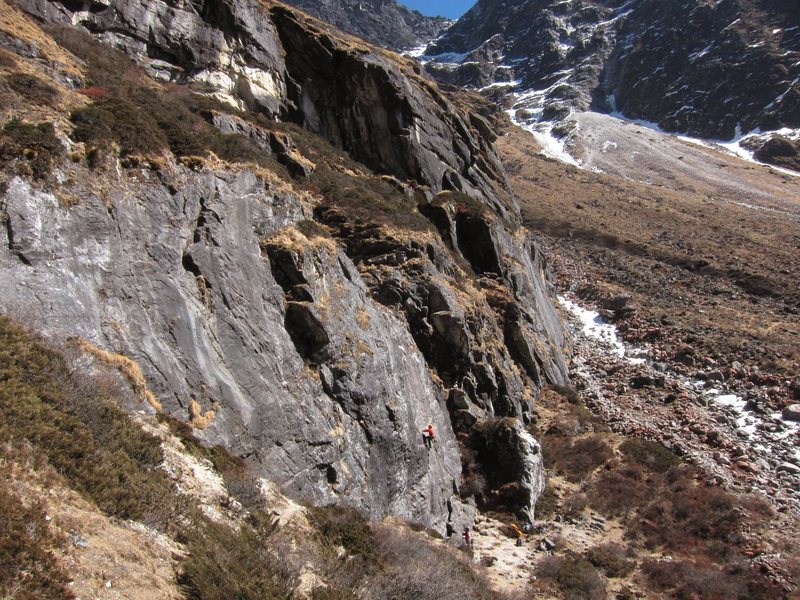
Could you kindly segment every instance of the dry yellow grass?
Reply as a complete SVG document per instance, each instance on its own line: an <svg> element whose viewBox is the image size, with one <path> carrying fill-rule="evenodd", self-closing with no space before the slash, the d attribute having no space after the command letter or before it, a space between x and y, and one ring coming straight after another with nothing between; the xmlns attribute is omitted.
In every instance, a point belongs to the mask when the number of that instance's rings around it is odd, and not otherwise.
<svg viewBox="0 0 800 600"><path fill-rule="evenodd" d="M362 330L367 330L369 326L370 322L370 317L366 310L362 307L357 310L356 317L356 321L359 326Z"/></svg>
<svg viewBox="0 0 800 600"><path fill-rule="evenodd" d="M70 589L78 598L109 598L139 600L163 600L183 598L175 580L178 559L183 551L179 545L164 535L136 523L120 521L103 514L68 486L62 476L49 465L42 465L33 457L27 460L17 453L12 460L0 457L3 485L22 499L34 499L41 501L50 521L50 530L67 539L67 544L55 553L58 562L72 579Z"/></svg>
<svg viewBox="0 0 800 600"><path fill-rule="evenodd" d="M334 240L324 237L318 236L309 238L296 228L292 226L288 226L280 229L273 234L262 241L263 244L276 245L289 250L302 251L307 248L318 249L324 249L333 254L337 251L337 246Z"/></svg>
<svg viewBox="0 0 800 600"><path fill-rule="evenodd" d="M213 408L207 411L203 412L201 404L193 398L191 398L189 408L190 420L189 422L192 427L202 430L206 429L211 423L216 415L217 409Z"/></svg>
<svg viewBox="0 0 800 600"><path fill-rule="evenodd" d="M140 366L133 360L121 354L110 353L98 347L87 340L80 338L76 338L77 344L85 351L98 359L102 362L119 370L129 381L135 393L157 411L161 412L162 406L153 393L148 389L146 381Z"/></svg>
<svg viewBox="0 0 800 600"><path fill-rule="evenodd" d="M64 51L57 43L40 29L34 20L15 7L10 6L6 1L0 0L0 31L27 44L34 45L41 54L48 60L52 62L60 63L64 72L75 76L81 76L81 71L73 56Z"/></svg>

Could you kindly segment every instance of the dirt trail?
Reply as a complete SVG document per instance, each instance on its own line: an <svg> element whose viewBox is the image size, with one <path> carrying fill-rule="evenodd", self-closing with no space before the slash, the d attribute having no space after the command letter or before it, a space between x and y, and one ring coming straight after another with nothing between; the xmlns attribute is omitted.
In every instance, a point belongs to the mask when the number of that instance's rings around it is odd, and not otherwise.
<svg viewBox="0 0 800 600"><path fill-rule="evenodd" d="M487 574L496 590L506 592L527 592L537 562L545 556L552 555L554 550L561 552L568 550L581 553L596 545L611 542L622 542L623 528L619 522L608 520L589 510L577 518L568 520L535 522L530 533L526 534L522 546L516 546L516 537L511 535L510 521L504 521L492 515L480 515L476 517L473 542L474 561L485 566ZM548 485L567 490L560 478L551 478Z"/></svg>

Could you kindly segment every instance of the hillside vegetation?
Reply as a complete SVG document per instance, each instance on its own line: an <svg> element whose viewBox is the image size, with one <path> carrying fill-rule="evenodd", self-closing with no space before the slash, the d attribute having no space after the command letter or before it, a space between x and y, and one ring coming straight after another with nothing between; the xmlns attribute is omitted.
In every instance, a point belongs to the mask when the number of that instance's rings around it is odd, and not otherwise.
<svg viewBox="0 0 800 600"><path fill-rule="evenodd" d="M311 124L233 105L207 83L173 84L151 78L127 56L75 27L37 21L0 0L0 147L4 288L0 335L0 597L57 599L99 597L221 599L277 598L422 600L552 598L789 598L800 576L790 512L761 495L734 492L680 449L602 422L586 394L566 385L565 340L553 307L543 254L531 242L512 201L479 184L506 189L505 175L496 169L492 130L477 99L464 119L407 60L398 89L424 89L424 115L444 114L454 157L423 149L411 158L427 157L438 188L371 168L342 149L367 143L351 131L310 132ZM527 163L502 140L528 225L567 239L563 198L604 190L607 183L545 161ZM391 53L336 39L279 6L284 38L358 74L394 74ZM583 225L573 250L580 257L617 242ZM792 357L769 345L770 377L790 369ZM787 304L797 295L770 274L768 297ZM717 274L725 290L759 282L721 268ZM393 132L409 146L428 133L415 112L415 129ZM436 420L437 440L430 451L421 444L420 426ZM533 516L530 530L517 547L514 526ZM439 173L442 163L464 156L475 162ZM475 522L473 547L462 545L462 526ZM409 98L390 97L398 113L408 110ZM29 297L16 301L17 283ZM192 55L175 51L176 64Z"/></svg>

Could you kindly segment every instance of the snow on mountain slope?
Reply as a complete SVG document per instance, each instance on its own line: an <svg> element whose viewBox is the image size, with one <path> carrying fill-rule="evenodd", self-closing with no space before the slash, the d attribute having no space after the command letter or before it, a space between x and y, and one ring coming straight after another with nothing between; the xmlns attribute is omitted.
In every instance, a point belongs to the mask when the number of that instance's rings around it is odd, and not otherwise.
<svg viewBox="0 0 800 600"><path fill-rule="evenodd" d="M551 155L566 158L561 147L577 123L570 114L590 110L623 115L628 119L648 121L667 131L705 139L737 141L753 133L743 144L760 159L795 169L800 168L797 131L800 127L800 14L790 3L777 0L726 0L711 3L703 0L679 0L669 3L653 0L482 0L427 48L422 58L428 71L442 81L479 89L504 90L514 121L538 135Z"/></svg>

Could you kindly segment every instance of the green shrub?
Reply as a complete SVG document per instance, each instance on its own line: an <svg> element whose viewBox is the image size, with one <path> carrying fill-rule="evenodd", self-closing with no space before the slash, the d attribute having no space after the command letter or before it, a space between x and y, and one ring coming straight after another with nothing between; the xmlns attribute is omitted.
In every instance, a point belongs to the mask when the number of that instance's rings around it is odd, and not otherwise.
<svg viewBox="0 0 800 600"><path fill-rule="evenodd" d="M5 167L14 160L22 159L35 179L46 179L50 174L55 160L63 154L64 150L63 146L57 137L52 123L28 123L13 119L5 124L0 134L0 163Z"/></svg>
<svg viewBox="0 0 800 600"><path fill-rule="evenodd" d="M463 558L465 554L453 552L448 546L431 544L425 537L389 526L378 526L377 531L377 552L381 559L382 571L371 576L366 585L362 585L364 600L436 600L468 598L472 600L490 600L496 598L485 578L479 576Z"/></svg>
<svg viewBox="0 0 800 600"><path fill-rule="evenodd" d="M190 600L259 600L266 599L275 600L292 598L297 582L297 576L281 558L278 549L268 547L270 532L260 532L245 524L238 530L232 530L224 525L207 521L204 526L190 529L186 535L187 558L182 562L178 582Z"/></svg>
<svg viewBox="0 0 800 600"><path fill-rule="evenodd" d="M570 385L561 385L553 384L548 387L556 392L571 404L581 404L581 400L580 395L574 387Z"/></svg>
<svg viewBox="0 0 800 600"><path fill-rule="evenodd" d="M190 598L207 599L289 598L297 580L277 550L269 547L275 527L274 519L254 508L238 531L208 520L186 496L181 495L159 467L163 459L160 440L144 432L107 395L110 387L95 377L72 369L60 351L35 339L25 329L0 316L0 443L27 442L35 456L41 455L65 477L70 486L95 503L103 512L120 518L137 520L161 529L187 545L188 556L182 563L180 581ZM18 575L19 565L36 560L39 566L26 568L48 592L24 597L72 598L58 593L59 577L45 551L51 542L38 530L36 508L26 511L0 487L0 583ZM245 462L218 447L203 449L185 425L165 417L173 431L178 431L191 450L209 459L225 473L244 473ZM26 535L15 533L27 521ZM350 543L350 529L341 536ZM13 544L18 538L25 548Z"/></svg>
<svg viewBox="0 0 800 600"><path fill-rule="evenodd" d="M149 155L161 152L168 146L166 137L150 114L130 101L114 98L100 99L87 106L73 111L70 117L74 125L72 137L75 141L84 142L92 146L107 147L113 142L119 145L120 156L135 155Z"/></svg>
<svg viewBox="0 0 800 600"><path fill-rule="evenodd" d="M135 63L122 52L93 38L88 32L72 26L53 24L42 24L42 30L48 34L63 48L69 51L83 62L83 70L86 76L85 84L90 87L103 87L116 97L125 98L130 90L146 85L152 85L152 82Z"/></svg>
<svg viewBox="0 0 800 600"><path fill-rule="evenodd" d="M637 465L615 465L608 470L601 471L589 484L587 491L587 496L592 507L607 517L613 517L626 516L637 507L643 505L658 492L658 484L646 481L644 471Z"/></svg>
<svg viewBox="0 0 800 600"><path fill-rule="evenodd" d="M2 83L19 95L23 97L25 101L38 105L53 107L57 105L60 96L57 90L53 87L35 76L23 73L12 73L2 77Z"/></svg>
<svg viewBox="0 0 800 600"><path fill-rule="evenodd" d="M732 563L723 568L693 561L647 559L642 566L642 570L651 589L661 593L668 593L669 597L683 599L700 598L710 600L772 600L786 597L784 590L775 582L747 563Z"/></svg>
<svg viewBox="0 0 800 600"><path fill-rule="evenodd" d="M631 438L622 443L620 447L621 452L628 458L634 461L648 470L659 473L664 473L681 463L680 458L660 444L639 438Z"/></svg>
<svg viewBox="0 0 800 600"><path fill-rule="evenodd" d="M596 567L602 570L605 575L610 578L620 578L628 575L635 569L635 562L628 558L624 547L615 543L608 543L595 546L586 551L586 557L589 562Z"/></svg>
<svg viewBox="0 0 800 600"><path fill-rule="evenodd" d="M582 516L584 511L588 504L588 500L586 495L582 493L577 493L571 495L564 500L562 504L563 506L563 516L569 519L578 519Z"/></svg>
<svg viewBox="0 0 800 600"><path fill-rule="evenodd" d="M103 386L97 385L91 376L73 372L58 351L36 340L22 328L0 316L0 441L27 440L35 450L42 453L53 467L65 476L72 487L97 504L106 513L125 519L136 519L163 529L174 526L188 510L185 499L178 495L165 473L156 468L163 458L159 440L141 430L112 400L101 393Z"/></svg>
<svg viewBox="0 0 800 600"><path fill-rule="evenodd" d="M69 578L58 565L52 550L62 544L62 540L57 539L50 530L43 507L34 501L29 506L25 506L20 498L0 486L0 597L4 598L65 600L75 598L68 588Z"/></svg>
<svg viewBox="0 0 800 600"><path fill-rule="evenodd" d="M741 535L742 517L736 497L719 488L693 486L686 490L664 489L655 500L641 509L639 517L631 526L631 530L642 537L650 548L663 546L672 550L689 550L702 546L705 553L717 559L727 559L736 555L736 548L743 540Z"/></svg>
<svg viewBox="0 0 800 600"><path fill-rule="evenodd" d="M563 557L549 556L539 561L536 567L536 575L540 578L554 582L562 592L565 600L601 600L606 598L606 592L605 583L591 563L577 555L570 554Z"/></svg>
<svg viewBox="0 0 800 600"><path fill-rule="evenodd" d="M438 194L435 200L436 202L449 203L453 204L458 211L463 212L475 217L480 217L490 210L483 202L472 197L465 193L456 191L445 191Z"/></svg>
<svg viewBox="0 0 800 600"><path fill-rule="evenodd" d="M331 505L322 507L315 507L311 509L311 522L320 533L325 544L330 547L342 546L350 555L359 555L372 558L376 557L375 538L368 519L356 509L351 507Z"/></svg>
<svg viewBox="0 0 800 600"><path fill-rule="evenodd" d="M306 185L306 189L323 197L323 208L332 208L336 214L343 214L347 216L347 222L358 221L363 223L396 224L411 229L426 231L433 229L430 222L416 211L416 203L407 197L396 187L384 179L368 175L360 176L354 171L346 173L322 163L318 165ZM325 214L324 210L318 214Z"/></svg>
<svg viewBox="0 0 800 600"><path fill-rule="evenodd" d="M555 470L569 481L574 482L579 482L584 479L598 467L613 457L613 453L609 445L599 436L591 436L575 440L551 436L545 436L542 441L542 450L546 468Z"/></svg>
<svg viewBox="0 0 800 600"><path fill-rule="evenodd" d="M295 227L309 239L319 237L330 238L330 232L327 227L316 222L316 221L308 219L304 219L296 223Z"/></svg>

